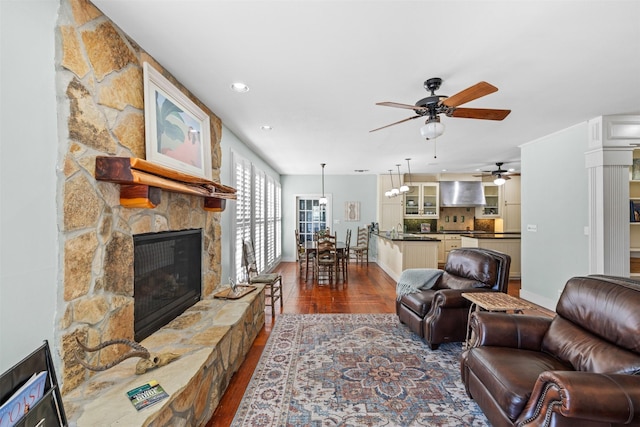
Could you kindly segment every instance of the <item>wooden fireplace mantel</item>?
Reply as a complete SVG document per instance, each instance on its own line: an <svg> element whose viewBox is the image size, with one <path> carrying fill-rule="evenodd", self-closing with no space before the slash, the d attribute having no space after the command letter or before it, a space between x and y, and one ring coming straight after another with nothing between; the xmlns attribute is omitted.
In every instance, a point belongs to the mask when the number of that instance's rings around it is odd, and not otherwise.
<svg viewBox="0 0 640 427"><path fill-rule="evenodd" d="M236 189L207 179L183 173L139 158L127 157L97 156L96 160L95 175L96 180L120 184L120 202L122 206L133 208L154 208L160 203L162 190L204 197L204 210L215 212L223 212L226 206L226 200L236 200Z"/></svg>

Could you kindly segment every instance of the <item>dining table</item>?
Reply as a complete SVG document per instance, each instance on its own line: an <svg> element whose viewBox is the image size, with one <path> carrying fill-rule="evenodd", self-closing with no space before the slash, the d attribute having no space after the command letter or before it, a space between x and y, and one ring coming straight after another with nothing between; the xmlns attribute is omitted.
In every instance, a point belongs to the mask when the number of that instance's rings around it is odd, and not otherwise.
<svg viewBox="0 0 640 427"><path fill-rule="evenodd" d="M316 241L305 241L303 247L305 251L305 283L308 278L308 274L309 262L313 255L317 254L317 248ZM336 244L336 251L341 257L346 249L346 243L338 241Z"/></svg>

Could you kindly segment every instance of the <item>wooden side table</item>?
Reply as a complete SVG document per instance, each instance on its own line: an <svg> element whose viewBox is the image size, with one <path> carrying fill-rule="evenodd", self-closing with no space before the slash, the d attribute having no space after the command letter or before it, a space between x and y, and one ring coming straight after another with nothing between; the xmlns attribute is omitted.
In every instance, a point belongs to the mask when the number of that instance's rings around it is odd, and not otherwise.
<svg viewBox="0 0 640 427"><path fill-rule="evenodd" d="M475 341L472 335L472 330L470 321L472 312L482 310L493 312L500 312L513 311L516 313L522 313L523 310L534 308L527 302L519 298L500 292L476 292L474 293L461 293L462 297L470 301L471 305L469 309L467 337L464 346L465 349L472 347Z"/></svg>

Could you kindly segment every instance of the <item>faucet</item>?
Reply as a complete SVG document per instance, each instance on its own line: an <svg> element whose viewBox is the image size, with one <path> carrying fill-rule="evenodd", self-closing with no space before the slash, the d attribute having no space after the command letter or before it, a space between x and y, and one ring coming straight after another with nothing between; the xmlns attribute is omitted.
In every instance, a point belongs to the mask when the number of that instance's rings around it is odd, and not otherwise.
<svg viewBox="0 0 640 427"><path fill-rule="evenodd" d="M399 235L403 234L404 230L404 227L402 223L398 223L397 226L398 226L397 231L398 235Z"/></svg>

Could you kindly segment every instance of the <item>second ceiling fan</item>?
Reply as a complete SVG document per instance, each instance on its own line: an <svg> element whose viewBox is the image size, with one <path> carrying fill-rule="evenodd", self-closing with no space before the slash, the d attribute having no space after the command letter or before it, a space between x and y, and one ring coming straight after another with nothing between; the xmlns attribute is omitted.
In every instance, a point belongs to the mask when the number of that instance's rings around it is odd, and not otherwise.
<svg viewBox="0 0 640 427"><path fill-rule="evenodd" d="M424 88L431 92L431 95L418 101L413 105L391 102L384 102L376 103L376 105L415 110L416 115L369 131L372 132L411 120L423 117L427 118L425 125L421 130L422 135L429 140L442 134L444 127L440 122L439 114L443 114L449 117L466 118L489 120L503 120L512 110L498 109L466 108L460 108L459 106L497 91L496 87L486 82L482 81L459 92L449 97L444 95L436 95L435 91L439 89L442 82L442 78L430 78L424 82Z"/></svg>

